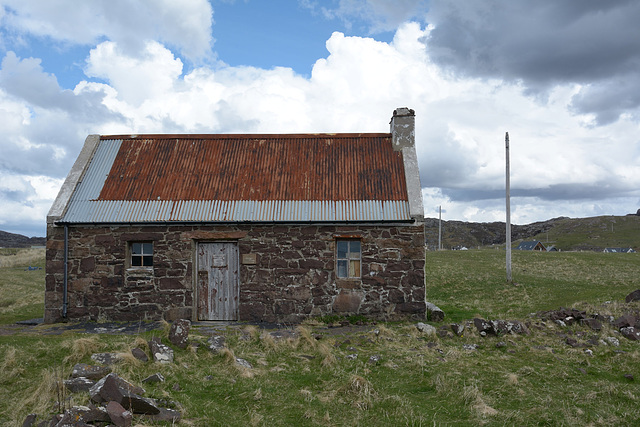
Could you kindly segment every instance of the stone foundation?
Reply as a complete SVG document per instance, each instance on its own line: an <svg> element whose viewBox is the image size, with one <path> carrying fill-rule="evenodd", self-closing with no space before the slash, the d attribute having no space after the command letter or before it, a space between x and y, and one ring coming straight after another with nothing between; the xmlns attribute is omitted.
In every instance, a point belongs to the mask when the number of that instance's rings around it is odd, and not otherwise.
<svg viewBox="0 0 640 427"><path fill-rule="evenodd" d="M332 314L360 314L374 318L390 318L402 316L425 318L424 253L424 226L419 225L360 225L356 226L316 225L256 225L210 226L174 225L162 226L69 226L68 283L67 318L71 320L148 320L188 318L196 321L194 265L197 242L233 241L238 243L240 258L239 283L239 320L275 322L297 322L309 316ZM48 225L45 301L45 322L63 321L64 228ZM358 279L336 279L335 240L340 237L360 238L362 243L362 277ZM153 241L153 268L128 266L128 244L133 241Z"/></svg>

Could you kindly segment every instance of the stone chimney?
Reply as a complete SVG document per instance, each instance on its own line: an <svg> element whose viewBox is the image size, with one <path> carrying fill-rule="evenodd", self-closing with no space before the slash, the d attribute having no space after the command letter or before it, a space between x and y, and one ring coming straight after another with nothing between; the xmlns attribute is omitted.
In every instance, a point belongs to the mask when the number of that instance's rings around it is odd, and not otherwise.
<svg viewBox="0 0 640 427"><path fill-rule="evenodd" d="M410 216L417 222L424 222L424 211L420 179L417 155L415 145L415 114L414 110L404 107L394 110L390 125L390 132L392 136L392 142L393 150L402 152L408 196Z"/></svg>
<svg viewBox="0 0 640 427"><path fill-rule="evenodd" d="M414 110L404 107L394 110L390 125L390 132L392 135L392 143L394 151L398 151L405 147L415 147L415 114Z"/></svg>

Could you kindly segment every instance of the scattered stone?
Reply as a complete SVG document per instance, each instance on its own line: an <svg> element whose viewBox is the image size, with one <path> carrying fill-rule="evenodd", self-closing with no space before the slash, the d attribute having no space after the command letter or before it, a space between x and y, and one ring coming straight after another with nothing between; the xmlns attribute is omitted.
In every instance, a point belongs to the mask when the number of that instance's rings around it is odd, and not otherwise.
<svg viewBox="0 0 640 427"><path fill-rule="evenodd" d="M578 371L581 372L581 373L586 375L587 373L587 371L586 370L582 368L578 368Z"/></svg>
<svg viewBox="0 0 640 427"><path fill-rule="evenodd" d="M426 302L426 309L427 317L430 321L435 322L441 322L444 320L445 314L441 309L434 304L429 302Z"/></svg>
<svg viewBox="0 0 640 427"><path fill-rule="evenodd" d="M153 399L143 397L139 395L123 390L122 399L119 403L124 407L129 410L135 414L150 414L152 415L160 413L160 409Z"/></svg>
<svg viewBox="0 0 640 427"><path fill-rule="evenodd" d="M148 342L153 358L154 362L165 363L172 363L174 358L174 354L172 349L158 341L153 339Z"/></svg>
<svg viewBox="0 0 640 427"><path fill-rule="evenodd" d="M171 422L173 425L181 420L181 413L175 410L167 408L159 408L160 410L158 414L150 415L143 415L142 418L148 420L152 421Z"/></svg>
<svg viewBox="0 0 640 427"><path fill-rule="evenodd" d="M92 380L98 380L102 378L111 372L111 368L107 366L99 366L80 363L75 365L72 369L71 378L78 378L83 377Z"/></svg>
<svg viewBox="0 0 640 427"><path fill-rule="evenodd" d="M593 318L590 318L586 319L582 319L581 322L584 325L595 331L600 331L602 328L602 323L597 319Z"/></svg>
<svg viewBox="0 0 640 427"><path fill-rule="evenodd" d="M496 349L497 348L503 348L507 346L507 344L505 342L501 341L495 344Z"/></svg>
<svg viewBox="0 0 640 427"><path fill-rule="evenodd" d="M593 351L589 349L585 349L584 351L587 356L593 356Z"/></svg>
<svg viewBox="0 0 640 427"><path fill-rule="evenodd" d="M68 380L64 380L64 385L66 389L73 393L84 392L88 392L95 383L96 382L84 377L73 378Z"/></svg>
<svg viewBox="0 0 640 427"><path fill-rule="evenodd" d="M485 332L485 335L491 331L493 331L493 326L490 322L480 318L474 318L473 321L474 325L479 333Z"/></svg>
<svg viewBox="0 0 640 427"><path fill-rule="evenodd" d="M175 383L172 388L173 391L181 391L181 385L180 387L179 383Z"/></svg>
<svg viewBox="0 0 640 427"><path fill-rule="evenodd" d="M139 348L135 348L131 350L132 355L138 360L142 361L143 362L148 362L149 358L145 351Z"/></svg>
<svg viewBox="0 0 640 427"><path fill-rule="evenodd" d="M210 337L207 341L207 345L209 349L212 353L217 354L224 349L226 345L225 338L224 336L216 335Z"/></svg>
<svg viewBox="0 0 640 427"><path fill-rule="evenodd" d="M420 322L416 324L416 328L421 332L428 335L435 335L437 330L434 326Z"/></svg>
<svg viewBox="0 0 640 427"><path fill-rule="evenodd" d="M555 322L555 323L564 328L565 327L568 325L562 320L557 319L553 321Z"/></svg>
<svg viewBox="0 0 640 427"><path fill-rule="evenodd" d="M634 380L634 376L631 374L625 374L624 377L625 378L630 381L633 381Z"/></svg>
<svg viewBox="0 0 640 427"><path fill-rule="evenodd" d="M619 329L636 326L635 325L638 320L636 317L630 314L626 314L614 320L615 321L611 324L615 327Z"/></svg>
<svg viewBox="0 0 640 427"><path fill-rule="evenodd" d="M118 427L127 427L131 426L132 422L132 413L124 408L123 406L118 403L114 401L110 401L107 405L106 409L112 423Z"/></svg>
<svg viewBox="0 0 640 427"><path fill-rule="evenodd" d="M382 356L378 355L373 355L368 359L368 363L371 364L377 364L382 358Z"/></svg>
<svg viewBox="0 0 640 427"><path fill-rule="evenodd" d="M211 381L215 378L211 375L207 375L205 378L206 381Z"/></svg>
<svg viewBox="0 0 640 427"><path fill-rule="evenodd" d="M605 340L609 345L618 347L620 344L619 340L615 337L606 337Z"/></svg>
<svg viewBox="0 0 640 427"><path fill-rule="evenodd" d="M639 289L632 292L626 296L625 301L627 303L640 300L640 289Z"/></svg>
<svg viewBox="0 0 640 427"><path fill-rule="evenodd" d="M37 416L37 414L29 414L25 419L22 424L22 427L31 427L35 423Z"/></svg>
<svg viewBox="0 0 640 427"><path fill-rule="evenodd" d="M152 383L163 382L166 380L165 379L161 373L155 373L142 380L142 383Z"/></svg>
<svg viewBox="0 0 640 427"><path fill-rule="evenodd" d="M578 342L576 339L569 337L567 337L565 341L566 344L574 348L579 346Z"/></svg>
<svg viewBox="0 0 640 427"><path fill-rule="evenodd" d="M112 365L118 363L122 361L122 356L116 353L98 353L91 355L91 359L97 363L104 365Z"/></svg>
<svg viewBox="0 0 640 427"><path fill-rule="evenodd" d="M110 373L95 384L89 391L91 400L97 403L100 403L111 400L118 400L116 399L109 399L112 394L119 398L123 391L139 394L144 394L145 390L142 388L134 385L119 376L115 373Z"/></svg>
<svg viewBox="0 0 640 427"><path fill-rule="evenodd" d="M635 327L631 326L629 327L624 327L620 329L620 333L626 338L631 340L636 341L640 340L640 329L636 329Z"/></svg>
<svg viewBox="0 0 640 427"><path fill-rule="evenodd" d="M455 323L453 324L451 324L451 328L454 334L460 337L462 337L464 332L464 325L463 325Z"/></svg>
<svg viewBox="0 0 640 427"><path fill-rule="evenodd" d="M186 319L178 319L172 323L169 333L169 341L174 345L182 349L186 349L188 345L188 338L191 325L190 321Z"/></svg>
<svg viewBox="0 0 640 427"><path fill-rule="evenodd" d="M249 369L252 369L253 367L247 360L240 358L236 358L235 361L236 361L236 365Z"/></svg>
<svg viewBox="0 0 640 427"><path fill-rule="evenodd" d="M477 350L478 349L478 345L476 344L463 344L462 347L464 350L473 351Z"/></svg>
<svg viewBox="0 0 640 427"><path fill-rule="evenodd" d="M346 359L351 360L356 360L358 356L358 354L356 353L352 353L354 354L350 354L346 356Z"/></svg>

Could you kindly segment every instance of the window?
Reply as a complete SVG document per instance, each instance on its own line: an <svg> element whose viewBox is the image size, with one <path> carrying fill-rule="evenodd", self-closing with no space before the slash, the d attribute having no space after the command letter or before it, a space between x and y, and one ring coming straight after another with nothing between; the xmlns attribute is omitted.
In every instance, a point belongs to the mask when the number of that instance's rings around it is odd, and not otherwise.
<svg viewBox="0 0 640 427"><path fill-rule="evenodd" d="M149 267L153 266L153 243L149 242L134 242L130 244L131 262L131 266L134 267L140 266Z"/></svg>
<svg viewBox="0 0 640 427"><path fill-rule="evenodd" d="M361 244L360 240L350 239L336 239L337 265L337 278L357 278L361 277Z"/></svg>

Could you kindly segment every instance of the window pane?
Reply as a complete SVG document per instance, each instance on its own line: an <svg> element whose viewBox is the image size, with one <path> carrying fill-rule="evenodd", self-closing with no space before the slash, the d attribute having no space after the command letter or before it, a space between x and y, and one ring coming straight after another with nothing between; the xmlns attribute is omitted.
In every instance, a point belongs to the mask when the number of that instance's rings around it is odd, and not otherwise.
<svg viewBox="0 0 640 427"><path fill-rule="evenodd" d="M356 254L360 255L359 254L361 251L361 242L358 240L354 240L350 241L350 251L352 254L351 258L355 257L352 255Z"/></svg>
<svg viewBox="0 0 640 427"><path fill-rule="evenodd" d="M132 243L131 246L131 253L134 255L138 255L142 254L142 243Z"/></svg>
<svg viewBox="0 0 640 427"><path fill-rule="evenodd" d="M144 256L142 257L143 261L143 265L146 266L153 266L153 260L152 256Z"/></svg>
<svg viewBox="0 0 640 427"><path fill-rule="evenodd" d="M134 266L141 266L142 264L142 257L138 255L134 255L131 259L131 265Z"/></svg>
<svg viewBox="0 0 640 427"><path fill-rule="evenodd" d="M348 277L347 272L347 261L345 260L338 260L337 263L337 277L341 278L345 278Z"/></svg>
<svg viewBox="0 0 640 427"><path fill-rule="evenodd" d="M153 243L143 243L142 246L143 254L148 255L152 255L153 251Z"/></svg>
<svg viewBox="0 0 640 427"><path fill-rule="evenodd" d="M349 277L360 277L360 261L358 260L351 260L349 266Z"/></svg>
<svg viewBox="0 0 640 427"><path fill-rule="evenodd" d="M347 257L348 247L348 241L342 240L338 240L337 243L337 255L338 259L343 259Z"/></svg>

